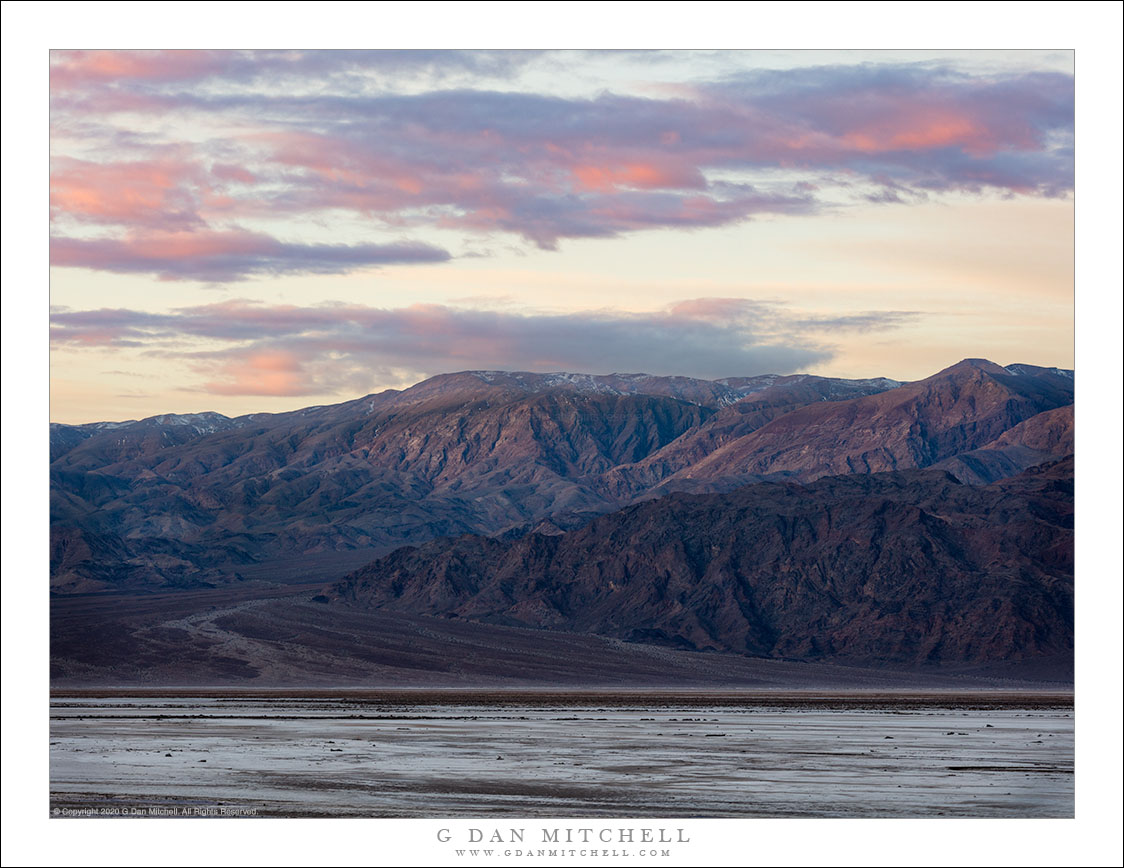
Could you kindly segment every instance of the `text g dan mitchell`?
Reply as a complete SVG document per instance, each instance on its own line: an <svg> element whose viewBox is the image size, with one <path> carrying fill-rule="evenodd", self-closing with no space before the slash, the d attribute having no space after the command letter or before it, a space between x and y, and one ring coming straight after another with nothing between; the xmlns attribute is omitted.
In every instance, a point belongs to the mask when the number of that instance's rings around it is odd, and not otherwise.
<svg viewBox="0 0 1124 868"><path fill-rule="evenodd" d="M490 829L469 828L456 834L465 843L527 843L580 844L599 843L614 844L633 843L690 843L682 828L630 828L626 827L602 828L583 827L531 829L532 836L530 840L526 840L527 828ZM454 834L451 829L443 828L437 831L437 840L441 842L453 842Z"/></svg>

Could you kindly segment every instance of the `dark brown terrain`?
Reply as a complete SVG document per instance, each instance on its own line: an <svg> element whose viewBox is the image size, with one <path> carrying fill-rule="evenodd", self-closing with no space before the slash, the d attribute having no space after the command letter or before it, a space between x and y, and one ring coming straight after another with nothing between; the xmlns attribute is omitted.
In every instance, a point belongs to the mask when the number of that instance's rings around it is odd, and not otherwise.
<svg viewBox="0 0 1124 868"><path fill-rule="evenodd" d="M400 549L337 583L318 598L363 607L594 634L691 650L731 652L765 658L844 661L862 665L968 663L1048 657L1073 651L1073 498L1071 458L986 487L971 487L938 470L824 478L810 485L761 482L724 495L672 495L605 516L562 536L532 534L511 543L471 536Z"/></svg>
<svg viewBox="0 0 1124 868"><path fill-rule="evenodd" d="M848 690L1067 689L1072 680L1072 654L1026 660L923 667L908 666L858 667L824 662L752 658L733 654L701 653L592 635L513 627L389 611L311 603L321 586L247 584L236 587L143 594L108 593L54 598L51 619L51 683L54 688L101 687L134 690L173 686L197 689L225 685L234 690L291 687L306 695L318 687L493 687L507 690L522 687L690 690L729 688Z"/></svg>
<svg viewBox="0 0 1124 868"><path fill-rule="evenodd" d="M1072 463L1074 382L1070 371L968 360L919 382L769 376L708 381L677 377L471 372L435 377L406 390L283 414L161 416L137 422L52 426L52 674L58 683L452 684L473 683L622 683L635 675L646 683L834 683L800 668L777 678L778 666L828 666L833 673L871 671L1068 681L1072 656Z"/></svg>

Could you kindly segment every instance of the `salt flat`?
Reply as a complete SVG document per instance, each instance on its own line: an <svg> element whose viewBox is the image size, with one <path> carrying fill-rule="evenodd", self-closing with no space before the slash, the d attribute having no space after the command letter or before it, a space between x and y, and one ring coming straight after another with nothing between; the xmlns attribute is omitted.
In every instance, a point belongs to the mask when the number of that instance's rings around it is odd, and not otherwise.
<svg viewBox="0 0 1124 868"><path fill-rule="evenodd" d="M51 810L57 816L211 816L514 817L1072 817L1074 810L1074 724L1071 699L969 697L680 695L458 695L334 695L329 691L304 696L227 694L204 696L105 695L55 696L51 708Z"/></svg>

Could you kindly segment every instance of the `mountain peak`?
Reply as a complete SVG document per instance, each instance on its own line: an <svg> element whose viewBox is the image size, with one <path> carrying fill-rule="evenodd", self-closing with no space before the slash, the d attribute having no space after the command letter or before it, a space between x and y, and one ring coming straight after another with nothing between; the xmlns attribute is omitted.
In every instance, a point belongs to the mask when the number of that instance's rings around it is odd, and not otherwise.
<svg viewBox="0 0 1124 868"><path fill-rule="evenodd" d="M933 378L940 377L954 373L968 372L976 370L996 375L1006 375L1010 373L1007 369L989 360L980 358L968 358L938 372Z"/></svg>

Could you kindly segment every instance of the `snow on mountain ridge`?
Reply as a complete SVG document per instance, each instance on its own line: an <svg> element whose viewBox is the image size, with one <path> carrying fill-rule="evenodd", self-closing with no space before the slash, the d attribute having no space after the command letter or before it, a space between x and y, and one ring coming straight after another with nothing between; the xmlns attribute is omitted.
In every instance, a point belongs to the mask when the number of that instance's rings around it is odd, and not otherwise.
<svg viewBox="0 0 1124 868"><path fill-rule="evenodd" d="M1009 372L1016 375L1033 375L1043 372L1049 373L1070 380L1074 380L1074 371L1071 369L1066 369L1055 367L1049 367L1020 364L1014 364L1004 367Z"/></svg>

